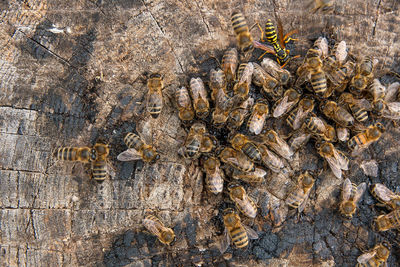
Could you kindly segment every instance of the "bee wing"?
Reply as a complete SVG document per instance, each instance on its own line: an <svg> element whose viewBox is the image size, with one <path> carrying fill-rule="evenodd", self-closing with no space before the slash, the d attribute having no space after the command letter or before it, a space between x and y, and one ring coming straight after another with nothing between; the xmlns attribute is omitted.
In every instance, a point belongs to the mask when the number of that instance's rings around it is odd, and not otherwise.
<svg viewBox="0 0 400 267"><path fill-rule="evenodd" d="M361 264L366 264L369 260L375 256L376 252L376 250L374 250L369 252L368 252L361 255L357 258L357 262Z"/></svg>
<svg viewBox="0 0 400 267"><path fill-rule="evenodd" d="M160 105L160 102L161 104L163 100L162 95L156 92L150 94L148 94L147 99L147 111L151 111L151 109Z"/></svg>
<svg viewBox="0 0 400 267"><path fill-rule="evenodd" d="M329 165L333 173L336 177L340 179L342 175L342 169L340 168L340 164L338 160L334 157L333 156L331 157L325 157L325 158Z"/></svg>
<svg viewBox="0 0 400 267"><path fill-rule="evenodd" d="M160 230L159 229L159 225L156 221L150 220L145 218L144 220L143 218L143 224L145 227L150 233L159 237L161 234Z"/></svg>
<svg viewBox="0 0 400 267"><path fill-rule="evenodd" d="M120 161L134 161L142 159L141 155L135 150L135 149L132 148L128 149L118 155L117 158Z"/></svg>
<svg viewBox="0 0 400 267"><path fill-rule="evenodd" d="M252 116L251 121L249 127L249 131L252 132L257 135L260 134L263 128L265 120L267 115L266 114L262 114L264 115L258 116L259 115Z"/></svg>
<svg viewBox="0 0 400 267"><path fill-rule="evenodd" d="M188 92L186 87L176 88L176 100L179 106L182 107L191 106L191 100Z"/></svg>
<svg viewBox="0 0 400 267"><path fill-rule="evenodd" d="M382 115L383 117L396 120L399 119L400 119L400 102L391 102L386 104L386 108L383 110Z"/></svg>
<svg viewBox="0 0 400 267"><path fill-rule="evenodd" d="M400 83L398 82L397 82L390 84L387 88L386 93L384 99L386 102L390 102L393 101L397 94L400 86Z"/></svg>
<svg viewBox="0 0 400 267"><path fill-rule="evenodd" d="M299 213L301 213L304 209L306 205L308 199L311 191L311 187L306 194L305 194L303 202L299 205L298 210Z"/></svg>
<svg viewBox="0 0 400 267"><path fill-rule="evenodd" d="M254 67L252 63L248 63L243 71L242 76L241 75L239 83L245 83L249 84L251 83L251 79L254 69Z"/></svg>
<svg viewBox="0 0 400 267"><path fill-rule="evenodd" d="M384 202L388 202L393 199L397 197L397 195L385 186L382 184L378 184L380 183L374 185L374 191L377 197Z"/></svg>
<svg viewBox="0 0 400 267"><path fill-rule="evenodd" d="M304 121L305 117L307 116L308 112L307 112L301 107L299 107L296 112L295 121L294 119L293 125L293 129L295 130L299 129Z"/></svg>
<svg viewBox="0 0 400 267"><path fill-rule="evenodd" d="M275 107L274 111L273 112L273 117L277 118L279 117L286 112L288 108L292 103L293 102L288 102L288 96L284 96L278 103Z"/></svg>
<svg viewBox="0 0 400 267"><path fill-rule="evenodd" d="M292 156L294 153L290 147L284 140L279 137L277 138L276 139L277 143L275 143L271 144L271 148L272 148L280 155L286 159L290 160Z"/></svg>
<svg viewBox="0 0 400 267"><path fill-rule="evenodd" d="M357 188L354 198L354 202L357 203L360 199L365 191L367 186L365 182L362 183L357 186Z"/></svg>
<svg viewBox="0 0 400 267"><path fill-rule="evenodd" d="M339 153L335 148L334 153L335 157L336 157L339 164L339 167L343 170L348 170L348 159L341 153Z"/></svg>
<svg viewBox="0 0 400 267"><path fill-rule="evenodd" d="M138 123L137 122L136 131L137 131L140 138L147 144L152 144L152 135L153 131L152 122L151 120L143 120Z"/></svg>
<svg viewBox="0 0 400 267"><path fill-rule="evenodd" d="M324 37L319 37L320 41L318 43L318 47L321 52L321 56L319 57L323 58L327 57L327 56L329 52L329 48L327 39Z"/></svg>
<svg viewBox="0 0 400 267"><path fill-rule="evenodd" d="M246 225L242 224L243 228L245 229L249 239L258 239L259 236L258 235L256 231Z"/></svg>
<svg viewBox="0 0 400 267"><path fill-rule="evenodd" d="M351 195L352 189L352 185L351 181L347 178L344 182L342 188L342 201L346 201L349 200L349 199Z"/></svg>
<svg viewBox="0 0 400 267"><path fill-rule="evenodd" d="M225 226L225 229L220 241L220 245L219 249L222 255L225 251L226 251L230 244L230 236L229 236L227 228Z"/></svg>
<svg viewBox="0 0 400 267"><path fill-rule="evenodd" d="M341 66L344 63L347 57L347 46L345 41L341 41L338 45L336 49L335 55L338 62Z"/></svg>

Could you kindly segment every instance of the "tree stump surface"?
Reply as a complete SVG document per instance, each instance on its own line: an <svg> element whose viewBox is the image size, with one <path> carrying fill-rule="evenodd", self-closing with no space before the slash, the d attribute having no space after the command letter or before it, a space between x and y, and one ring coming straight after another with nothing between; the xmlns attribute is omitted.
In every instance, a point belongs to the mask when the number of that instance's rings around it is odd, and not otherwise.
<svg viewBox="0 0 400 267"><path fill-rule="evenodd" d="M225 49L236 44L229 17L233 10L240 9L250 25L258 21L262 24L276 12L280 16L286 30L297 28L299 41L295 43L295 52L303 56L316 38L322 34L337 40L345 40L356 55L368 54L378 58L377 74L390 70L400 72L399 53L400 21L398 0L335 0L333 14L312 14L302 1L210 1L80 0L74 1L48 0L2 0L0 5L0 178L0 266L190 266L201 263L205 266L354 266L358 256L382 240L387 240L393 245L389 266L399 266L400 256L397 232L373 233L370 223L379 212L374 208L375 199L366 192L353 221L342 220L337 210L342 180L335 179L329 169L319 176L304 213L299 220L290 217L279 231L273 233L267 223L259 225L259 240L252 240L247 250L230 249L223 258L215 247L223 229L217 212L223 196L212 196L203 189L203 178L197 164L188 164L176 153L181 145L182 128L169 93L193 76L206 78L210 68L216 66L209 57L214 56L220 59ZM347 176L355 182L380 183L399 190L399 129L388 123L386 133L360 157L352 161ZM89 178L88 167L78 163L56 162L50 155L57 146L82 146L94 144L100 137L111 145L111 163L117 175L99 184ZM158 163L137 168L137 163L116 161L116 156L125 149L124 134L144 125L143 134L149 136L162 158ZM147 91L143 78L145 72L163 73L166 89L164 110L157 120L153 120L142 111ZM176 244L168 249L144 231L141 222L146 208L156 210L167 226L172 226L177 236ZM323 169L323 161L311 146L301 156L303 169ZM378 177L366 176L359 165L363 160L377 160ZM261 212L265 189L249 186L250 193L258 198ZM295 60L289 66L293 72L302 60ZM251 32L258 38L259 32L254 28Z"/></svg>

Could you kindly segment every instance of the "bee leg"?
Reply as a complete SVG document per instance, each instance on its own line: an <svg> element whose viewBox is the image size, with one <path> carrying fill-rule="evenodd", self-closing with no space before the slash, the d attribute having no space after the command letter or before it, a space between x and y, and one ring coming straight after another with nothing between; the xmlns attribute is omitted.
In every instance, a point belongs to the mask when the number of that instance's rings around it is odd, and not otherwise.
<svg viewBox="0 0 400 267"><path fill-rule="evenodd" d="M297 33L298 33L298 30L296 29L294 30L293 30L286 34L283 39L285 43L285 44L289 42L290 41L297 41L300 39L296 38L292 38L289 36Z"/></svg>

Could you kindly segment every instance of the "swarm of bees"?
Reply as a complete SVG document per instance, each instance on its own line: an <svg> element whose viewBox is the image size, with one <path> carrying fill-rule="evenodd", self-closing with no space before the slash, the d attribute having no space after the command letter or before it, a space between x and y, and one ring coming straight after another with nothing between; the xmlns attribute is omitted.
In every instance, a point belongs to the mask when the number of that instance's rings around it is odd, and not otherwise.
<svg viewBox="0 0 400 267"><path fill-rule="evenodd" d="M238 48L228 48L223 55L221 63L218 68L210 70L208 82L193 76L189 83L177 88L174 93L178 116L187 130L187 136L178 153L187 161L200 163L205 174L205 187L212 195L227 194L221 219L225 227L224 234L219 243L221 253L225 252L231 242L238 248L244 248L249 244L249 240L258 238L257 233L245 224L257 217L258 211L257 201L248 193L249 185L262 184L269 178L275 176L283 177L294 186L283 197L271 196L268 206L269 214L265 218L270 219L272 225L278 227L284 222L289 210L303 212L315 185L317 172L293 167L302 148L309 142L314 142L316 152L327 164L336 178L340 179L349 175L349 155L356 156L383 136L385 129L383 124L374 120L382 118L396 120L400 118L399 82L384 86L374 76L376 60L369 56L357 58L351 55L345 41L336 42L331 50L325 37L318 38L307 52L305 58L294 74L283 68L295 58L287 47L288 43L297 40L290 37L298 31L293 30L284 36L282 24L278 18L278 32L271 19L267 20L264 32L258 24L262 33L260 41L255 41L242 13L236 10L231 17L232 27L235 34ZM93 148L85 147L76 148L66 147L57 149L54 155L58 160L77 161L91 163L94 179L103 181L106 175L104 168L109 152L108 146L98 143ZM390 212L374 219L374 226L377 231L385 231L400 227L400 197L381 184L371 186L370 191ZM153 146L139 134L129 132L123 140L128 149L118 155L117 159L121 161L141 160L148 164L154 164L162 157ZM368 185L364 182L356 185L348 177L343 182L339 213L349 219L356 215L357 206ZM160 74L154 74L147 80L148 92L147 111L153 119L157 119L163 107L163 81ZM171 245L175 237L173 230L166 227L155 215L148 215L143 222L144 226L164 244ZM385 241L358 258L358 266L366 266L386 262L391 248ZM258 48L265 53L259 57L260 63L249 61ZM316 9L331 7L327 1L316 1ZM270 127L277 121L285 122L281 129ZM270 53L273 58L265 57Z"/></svg>

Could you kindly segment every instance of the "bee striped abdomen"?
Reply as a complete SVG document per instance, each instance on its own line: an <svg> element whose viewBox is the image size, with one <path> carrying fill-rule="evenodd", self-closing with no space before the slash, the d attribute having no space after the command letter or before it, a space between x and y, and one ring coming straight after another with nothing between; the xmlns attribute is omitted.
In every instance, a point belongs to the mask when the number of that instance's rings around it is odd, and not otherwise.
<svg viewBox="0 0 400 267"><path fill-rule="evenodd" d="M238 35L244 32L248 32L249 30L245 19L242 13L238 12L234 12L232 15L231 22L232 20L232 26L234 30L234 32Z"/></svg>
<svg viewBox="0 0 400 267"><path fill-rule="evenodd" d="M218 179L207 177L206 182L206 186L207 184L208 190L212 193L217 194L221 192L222 192L223 188L223 181L222 179Z"/></svg>
<svg viewBox="0 0 400 267"><path fill-rule="evenodd" d="M246 143L242 148L243 153L251 159L251 160L256 161L261 161L261 154L257 146L252 143Z"/></svg>
<svg viewBox="0 0 400 267"><path fill-rule="evenodd" d="M125 136L124 140L125 144L130 148L133 148L137 150L144 145L144 144L140 137L137 135L133 133L129 133Z"/></svg>
<svg viewBox="0 0 400 267"><path fill-rule="evenodd" d="M193 139L188 145L187 143L186 150L187 154L189 157L193 157L199 152L200 146L200 141L196 139Z"/></svg>
<svg viewBox="0 0 400 267"><path fill-rule="evenodd" d="M303 201L304 200L301 195L296 194L292 194L288 197L287 202L288 206L294 209L297 209Z"/></svg>
<svg viewBox="0 0 400 267"><path fill-rule="evenodd" d="M359 134L355 136L354 136L349 140L348 145L351 150L356 148L357 146L361 146L363 144L367 142L367 141L364 134Z"/></svg>
<svg viewBox="0 0 400 267"><path fill-rule="evenodd" d="M244 228L242 227L236 227L230 231L231 238L233 243L234 243L237 248L242 248L247 246L248 244L248 237L246 232Z"/></svg>
<svg viewBox="0 0 400 267"><path fill-rule="evenodd" d="M93 162L92 169L92 174L94 179L98 181L101 181L105 179L107 175L106 164L107 166L106 161L102 160L98 160L98 161Z"/></svg>
<svg viewBox="0 0 400 267"><path fill-rule="evenodd" d="M362 122L368 119L368 114L366 110L362 108L358 107L355 105L349 105L349 107L352 112L354 116L357 121Z"/></svg>
<svg viewBox="0 0 400 267"><path fill-rule="evenodd" d="M317 94L324 93L327 89L327 83L325 74L321 71L317 71L319 72L315 72L311 73L311 82L313 89Z"/></svg>
<svg viewBox="0 0 400 267"><path fill-rule="evenodd" d="M56 159L61 160L70 161L74 161L77 159L76 154L76 148L72 147L59 147L61 148L57 148L53 155Z"/></svg>
<svg viewBox="0 0 400 267"><path fill-rule="evenodd" d="M277 42L277 34L275 28L275 27L270 19L268 19L265 26L265 36L268 42L272 44L278 43Z"/></svg>

